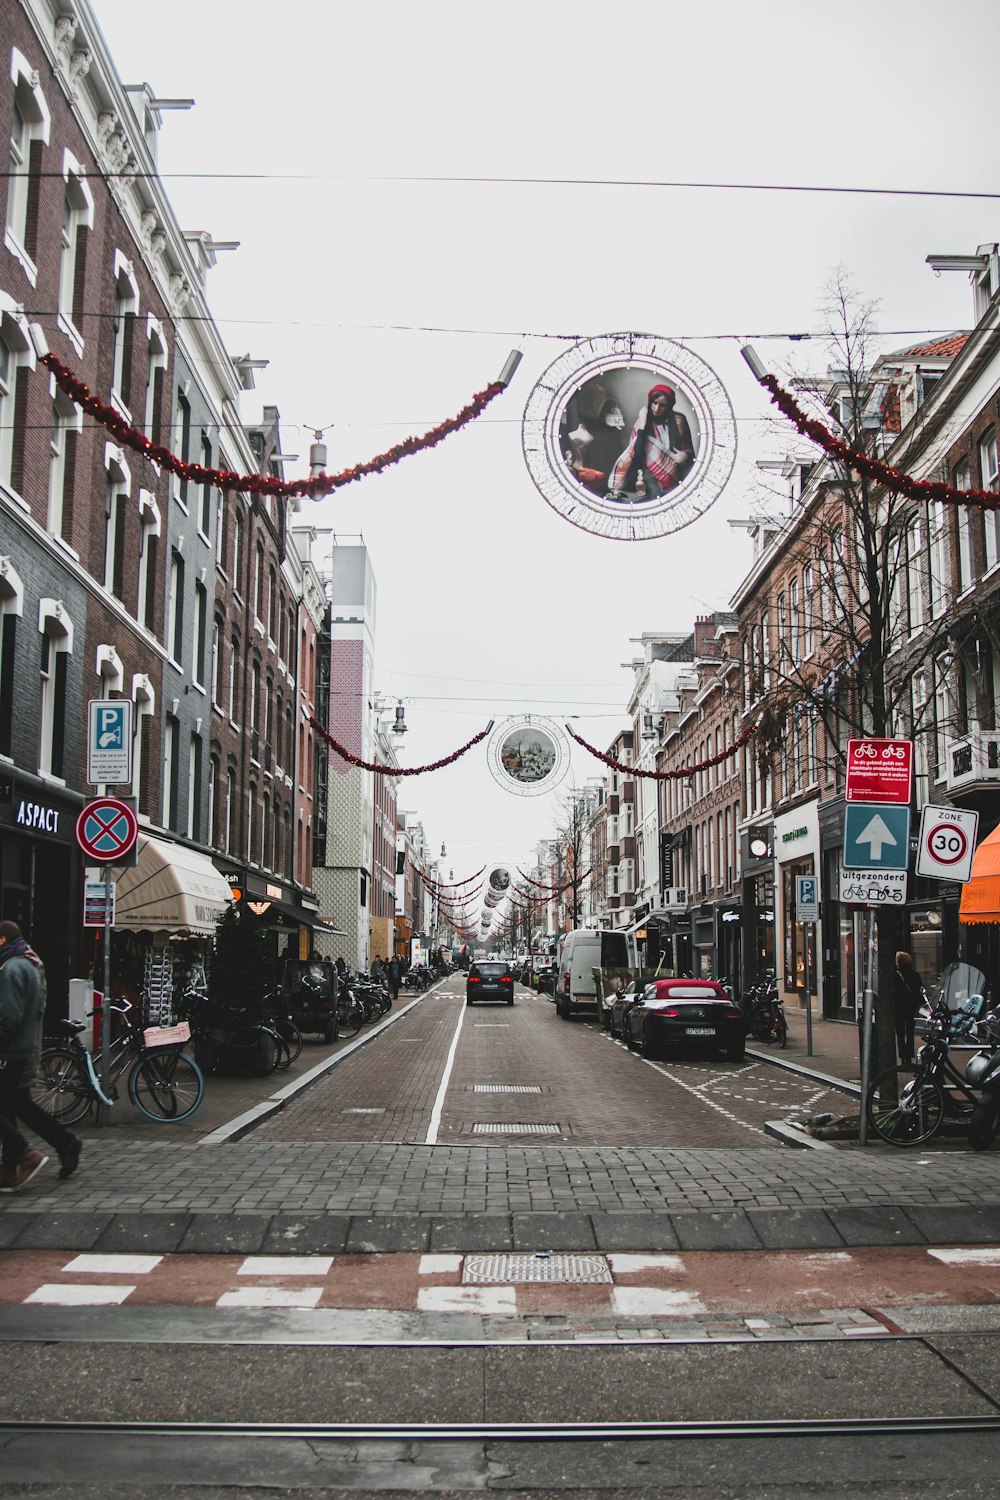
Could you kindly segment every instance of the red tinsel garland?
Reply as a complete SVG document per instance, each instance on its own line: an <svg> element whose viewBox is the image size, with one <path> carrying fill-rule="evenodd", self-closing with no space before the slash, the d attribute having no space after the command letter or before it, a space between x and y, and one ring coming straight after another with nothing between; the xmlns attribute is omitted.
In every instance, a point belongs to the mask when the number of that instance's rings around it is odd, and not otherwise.
<svg viewBox="0 0 1000 1500"><path fill-rule="evenodd" d="M315 716L311 716L309 722L332 749L350 764L380 775L395 777L408 777L438 770L454 762L487 737L492 728L492 723L451 754L433 763L417 767L403 768L389 766L381 763L370 763L355 755L337 741Z"/></svg>
<svg viewBox="0 0 1000 1500"><path fill-rule="evenodd" d="M540 891L552 895L560 894L569 889L575 884L579 884L593 872L593 866L575 880L570 880L561 886L549 886L536 881L518 869L517 872L519 876Z"/></svg>
<svg viewBox="0 0 1000 1500"><path fill-rule="evenodd" d="M274 476L255 474L242 475L183 461L163 446L155 444L143 433L129 425L114 408L99 400L79 378L50 351L39 362L46 365L65 394L102 425L121 443L146 457L152 462L199 486L207 484L224 490L315 499L371 474L379 473L404 458L431 447L479 416L488 404L507 387L496 380L476 395L460 412L419 437L409 437L380 455L334 475L320 474L307 479L287 481Z"/></svg>
<svg viewBox="0 0 1000 1500"><path fill-rule="evenodd" d="M424 879L424 884L434 890L456 889L462 886L471 884L476 880L480 878L485 871L485 864L481 869L472 876L457 882L445 882L435 881L425 876Z"/></svg>
<svg viewBox="0 0 1000 1500"><path fill-rule="evenodd" d="M758 377L760 385L769 392L772 401L800 432L857 473L877 483L892 492L914 500L960 504L988 509L1000 508L1000 493L978 489L960 490L942 482L919 480L877 459L859 452L833 434L819 421L808 416L770 373Z"/></svg>
<svg viewBox="0 0 1000 1500"><path fill-rule="evenodd" d="M629 766L591 745L566 725L567 733L586 750L611 768L631 777L660 781L688 778L698 772L715 766L732 757L756 732L758 725L754 723L735 739L730 746L718 754L694 765L671 770L651 771Z"/></svg>

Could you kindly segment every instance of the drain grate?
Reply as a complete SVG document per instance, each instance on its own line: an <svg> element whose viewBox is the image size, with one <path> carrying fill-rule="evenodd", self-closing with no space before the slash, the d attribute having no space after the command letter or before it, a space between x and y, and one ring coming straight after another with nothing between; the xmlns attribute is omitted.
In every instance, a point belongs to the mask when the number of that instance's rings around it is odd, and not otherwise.
<svg viewBox="0 0 1000 1500"><path fill-rule="evenodd" d="M377 1115L383 1115L386 1111L385 1107L350 1107L342 1110L341 1113L346 1114Z"/></svg>
<svg viewBox="0 0 1000 1500"><path fill-rule="evenodd" d="M481 1022L479 1023L473 1023L476 1029L487 1029L491 1028L510 1029L510 1023L487 1023Z"/></svg>
<svg viewBox="0 0 1000 1500"><path fill-rule="evenodd" d="M533 1255L498 1254L498 1255L465 1256L462 1280L464 1284L611 1284L613 1279L606 1258L601 1256L538 1253Z"/></svg>
<svg viewBox="0 0 1000 1500"><path fill-rule="evenodd" d="M503 1134L507 1135L518 1134L560 1134L560 1126L555 1123L540 1123L480 1122L473 1125L473 1134Z"/></svg>
<svg viewBox="0 0 1000 1500"><path fill-rule="evenodd" d="M496 1084L482 1084L478 1083L472 1087L475 1093L501 1094L539 1094L543 1091L540 1085Z"/></svg>

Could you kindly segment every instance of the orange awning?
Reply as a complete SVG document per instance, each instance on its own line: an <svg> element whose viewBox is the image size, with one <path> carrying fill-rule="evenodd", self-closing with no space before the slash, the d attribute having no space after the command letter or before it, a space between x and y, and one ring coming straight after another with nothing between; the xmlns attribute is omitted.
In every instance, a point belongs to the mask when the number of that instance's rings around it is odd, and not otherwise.
<svg viewBox="0 0 1000 1500"><path fill-rule="evenodd" d="M974 853L971 878L963 887L958 920L965 924L1000 924L1000 825L979 844Z"/></svg>

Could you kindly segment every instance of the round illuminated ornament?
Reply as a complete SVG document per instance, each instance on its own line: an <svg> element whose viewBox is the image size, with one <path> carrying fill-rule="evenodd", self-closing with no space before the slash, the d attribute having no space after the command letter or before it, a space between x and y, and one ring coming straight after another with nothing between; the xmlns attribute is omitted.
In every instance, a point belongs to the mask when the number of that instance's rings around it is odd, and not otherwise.
<svg viewBox="0 0 1000 1500"><path fill-rule="evenodd" d="M565 737L557 725L547 719L528 716L521 719L508 719L494 728L487 746L487 759L494 780L506 790L520 796L535 796L551 791L564 777L569 765L569 748Z"/></svg>
<svg viewBox="0 0 1000 1500"><path fill-rule="evenodd" d="M522 445L529 472L545 499L565 519L594 534L617 540L647 540L670 534L692 523L715 502L732 473L736 452L736 425L728 395L712 368L687 346L650 334L622 333L597 336L565 349L544 373L528 399L522 426Z"/></svg>

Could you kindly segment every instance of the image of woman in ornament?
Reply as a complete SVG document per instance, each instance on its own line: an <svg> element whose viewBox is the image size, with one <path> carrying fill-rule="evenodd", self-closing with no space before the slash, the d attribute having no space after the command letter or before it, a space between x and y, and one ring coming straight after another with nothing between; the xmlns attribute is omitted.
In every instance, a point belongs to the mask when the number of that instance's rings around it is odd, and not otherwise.
<svg viewBox="0 0 1000 1500"><path fill-rule="evenodd" d="M630 503L657 497L675 488L689 472L695 456L695 446L686 417L676 409L676 397L672 386L657 383L649 389L645 406L641 408L627 446L618 458L610 474L607 492L609 499Z"/></svg>

